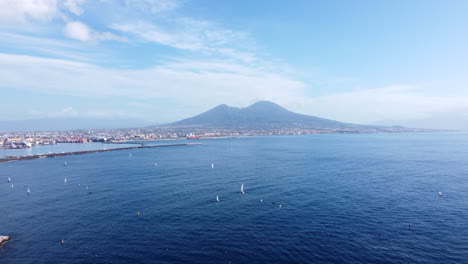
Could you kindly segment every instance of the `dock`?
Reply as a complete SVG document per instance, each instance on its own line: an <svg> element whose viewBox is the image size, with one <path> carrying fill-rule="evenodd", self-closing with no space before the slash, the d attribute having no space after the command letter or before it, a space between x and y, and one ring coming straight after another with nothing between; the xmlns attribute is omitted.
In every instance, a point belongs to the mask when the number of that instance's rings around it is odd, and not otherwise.
<svg viewBox="0 0 468 264"><path fill-rule="evenodd" d="M184 143L182 144L176 144L154 145L143 145L130 147L103 149L94 150L80 151L73 152L57 153L42 154L26 156L9 156L4 158L0 158L0 163L7 162L19 161L24 160L28 160L44 158L56 157L85 154L102 152L115 151L128 150L137 149L152 148L171 147L175 147L195 145L201 145L201 143Z"/></svg>

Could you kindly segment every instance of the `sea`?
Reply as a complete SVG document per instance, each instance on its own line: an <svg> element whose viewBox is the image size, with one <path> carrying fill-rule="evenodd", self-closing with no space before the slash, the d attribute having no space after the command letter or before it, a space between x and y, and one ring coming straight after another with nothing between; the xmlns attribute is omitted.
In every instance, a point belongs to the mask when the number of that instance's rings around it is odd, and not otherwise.
<svg viewBox="0 0 468 264"><path fill-rule="evenodd" d="M287 263L468 263L468 133L415 133L411 134L350 134L279 136L192 140L202 145L124 150L4 163L0 163L0 234L12 237L0 250L0 263ZM73 145L67 145L67 151L75 150ZM87 145L102 149L101 145ZM245 193L240 192L243 183ZM78 143L75 148L84 148Z"/></svg>

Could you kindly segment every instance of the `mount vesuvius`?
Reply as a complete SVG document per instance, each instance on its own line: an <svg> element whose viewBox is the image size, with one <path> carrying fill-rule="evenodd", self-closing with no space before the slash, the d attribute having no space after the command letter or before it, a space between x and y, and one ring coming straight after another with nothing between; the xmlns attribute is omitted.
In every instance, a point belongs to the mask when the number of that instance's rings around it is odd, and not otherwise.
<svg viewBox="0 0 468 264"><path fill-rule="evenodd" d="M212 128L243 129L266 129L289 128L316 129L360 129L379 128L377 127L346 123L336 121L322 118L295 113L288 110L272 102L266 101L261 101L244 108L231 107L224 104L218 106L201 114L168 125L174 127L189 127Z"/></svg>

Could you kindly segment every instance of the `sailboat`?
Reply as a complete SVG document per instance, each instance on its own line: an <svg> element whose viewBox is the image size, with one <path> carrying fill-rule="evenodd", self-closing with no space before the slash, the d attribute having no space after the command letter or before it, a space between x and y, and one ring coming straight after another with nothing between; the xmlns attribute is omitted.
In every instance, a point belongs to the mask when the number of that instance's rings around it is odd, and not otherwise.
<svg viewBox="0 0 468 264"><path fill-rule="evenodd" d="M214 167L214 163L212 163L211 166L212 170Z"/></svg>
<svg viewBox="0 0 468 264"><path fill-rule="evenodd" d="M218 194L216 197L216 201L219 203L220 202Z"/></svg>
<svg viewBox="0 0 468 264"><path fill-rule="evenodd" d="M67 183L67 178L65 176L64 183Z"/></svg>
<svg viewBox="0 0 468 264"><path fill-rule="evenodd" d="M442 192L438 192L438 195L441 196L442 196Z"/></svg>
<svg viewBox="0 0 468 264"><path fill-rule="evenodd" d="M67 162L65 160L64 165L65 166L67 166Z"/></svg>
<svg viewBox="0 0 468 264"><path fill-rule="evenodd" d="M242 183L241 188L240 190L243 195L245 193L244 188L244 183L243 185Z"/></svg>
<svg viewBox="0 0 468 264"><path fill-rule="evenodd" d="M27 187L27 192L28 196L30 193L30 189L31 188Z"/></svg>
<svg viewBox="0 0 468 264"><path fill-rule="evenodd" d="M12 182L11 181L11 178L9 176L8 178L8 183Z"/></svg>

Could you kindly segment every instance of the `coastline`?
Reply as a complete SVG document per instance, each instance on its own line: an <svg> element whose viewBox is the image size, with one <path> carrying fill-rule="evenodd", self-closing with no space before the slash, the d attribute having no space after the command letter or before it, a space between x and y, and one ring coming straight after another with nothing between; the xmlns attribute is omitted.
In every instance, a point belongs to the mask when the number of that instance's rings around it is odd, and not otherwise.
<svg viewBox="0 0 468 264"><path fill-rule="evenodd" d="M170 147L188 146L193 145L200 145L203 143L181 143L177 144L157 145L145 146L141 145L141 146L130 147L116 148L106 149L92 150L80 151L60 153L56 153L42 154L27 156L11 156L4 158L0 158L0 163L27 160L55 157L74 155L86 154L93 153L124 150L138 149L147 148Z"/></svg>

